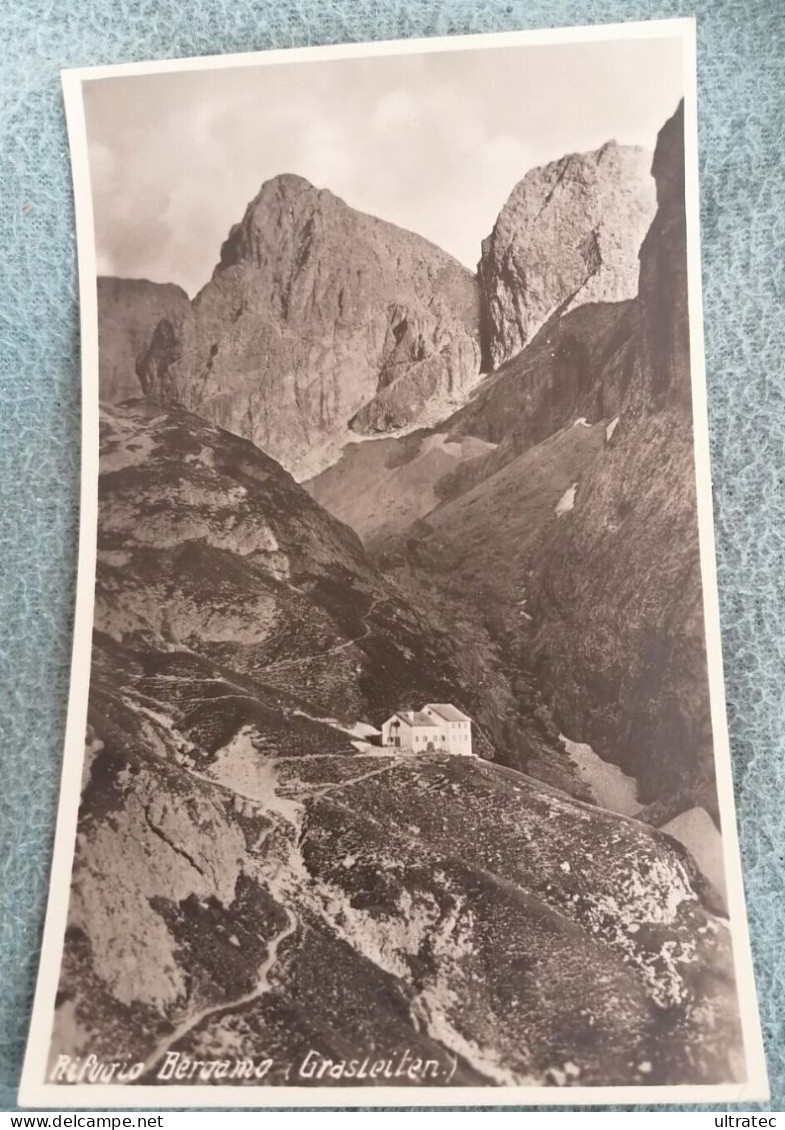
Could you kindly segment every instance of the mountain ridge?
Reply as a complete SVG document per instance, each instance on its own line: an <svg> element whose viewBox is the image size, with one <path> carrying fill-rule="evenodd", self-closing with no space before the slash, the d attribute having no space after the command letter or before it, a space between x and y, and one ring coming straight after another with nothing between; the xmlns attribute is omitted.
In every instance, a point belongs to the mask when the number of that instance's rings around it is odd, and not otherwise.
<svg viewBox="0 0 785 1130"><path fill-rule="evenodd" d="M523 457L566 429L558 460L549 464L555 476L542 497L573 491L573 510L554 526L553 513L529 496L538 514L549 514L552 529L545 543L538 537L529 545L565 547L571 531L581 525L579 513L591 484L590 461L606 462L620 442L634 462L636 455L624 437L639 416L648 417L662 390L651 389L644 395L643 372L666 374L674 363L662 355L663 327L650 331L638 297L619 302L584 302L573 307L574 290L522 348L474 385L465 402L445 418L432 423L423 420L424 406L444 405L431 395L434 365L444 377L444 362L426 353L421 322L408 311L388 306L382 367L377 371L375 395L339 425L338 447L316 443L317 461L334 456L352 433L346 429L358 423L362 429L392 431L389 439L360 438L343 447L341 458L320 475L307 481L308 490L343 520L349 521L389 571L412 582L411 566L420 571L426 564L454 588L458 576L482 587L484 601L499 587L496 576L483 578L482 555L472 564L472 555L491 535L476 532L511 505L502 532L512 537L491 539L497 547L518 544L520 514L528 513L529 501L516 513L510 467L537 466ZM395 239L419 248L425 243L417 236L348 208L339 198L296 175L284 174L264 183L224 243L212 279L194 300L193 308L216 312L216 333L228 333L230 353L235 325L245 316L243 293L248 269L266 281L267 297L262 304L280 324L298 326L312 317L318 296L320 251L336 234L319 235L324 213L339 212L339 232L347 215L360 231L369 226L381 241L381 250L370 240L360 241L374 258L389 251L379 233L392 232ZM555 235L557 251L574 228L575 192L580 203L599 183L597 205L599 216L620 193L630 212L618 231L626 234L646 216L640 195L630 188L625 167L638 169L644 152L610 142L594 152L570 155L541 169L530 170L514 188L489 240L506 239L504 255L512 255L521 240L515 230L521 229L526 247L528 215L538 200L538 217L555 208L558 194L567 194L546 230ZM542 581L530 548L510 574L528 603L511 612L494 607L487 614L508 641L517 615L528 648L536 640L527 627L535 604L544 618L553 616L554 585ZM555 719L544 722L546 742L568 722L572 740L594 740L612 756L621 756L625 770L635 767L618 749L618 740L606 729L586 729L564 699L553 698L553 680L545 671L555 660L544 660L555 640L541 625L536 637L537 679L546 679ZM146 389L156 400L173 372L188 367L185 356L195 324L187 320L179 329L166 320L160 324L141 367ZM659 143L652 164L660 212L683 197L683 173L678 173L678 160ZM581 421L609 433L604 443L590 443L579 469L567 448L577 450L572 440L589 438L568 430ZM225 346L216 341L209 347L203 382L221 384L222 372L212 373ZM657 239L649 231L642 250L641 278L659 253ZM415 418L402 430L417 429L401 440L396 404L401 396ZM618 286L629 289L628 261L637 239L626 239ZM689 407L689 390L681 379L670 382L682 408ZM424 270L428 280L450 257L431 246L438 258ZM488 503L479 527L466 509L483 499ZM468 524L448 534L445 520L464 512ZM606 194L600 173L618 177L617 193ZM646 803L661 801L649 769ZM201 393L194 392L197 412L211 414L215 402L200 402ZM293 409L304 419L309 411L295 388ZM341 318L348 313L352 301L338 292L337 308ZM526 692L529 716L547 708ZM314 468L307 459L296 467L301 478ZM226 327L227 300L239 301ZM308 284L299 288L297 272L306 267ZM696 799L714 812L714 802L701 793ZM527 580L530 569L537 575L538 595ZM243 410L243 393L228 411ZM667 227L661 218L651 226L654 233ZM495 483L509 502L494 499ZM518 644L514 645L515 662L524 661ZM465 283L469 273L461 266L458 276ZM329 306L324 316L329 324L335 311ZM479 619L473 624L478 633L486 632ZM431 599L439 605L442 598L431 589ZM504 560L499 562L499 581L505 573ZM492 294L483 292L482 302L492 301ZM557 270L557 290L565 282ZM658 285L655 278L648 288L654 294ZM239 291L234 286L236 272L240 272ZM566 548L553 548L553 552L564 556ZM508 584L504 600L509 601L512 588ZM674 815L667 803L664 812Z"/></svg>
<svg viewBox="0 0 785 1130"><path fill-rule="evenodd" d="M630 217L612 203L636 198L634 150L609 143L593 154L573 154L541 169L533 169L517 184L484 245L477 275L425 237L348 206L341 198L296 174L283 173L264 182L222 244L212 276L187 305L172 311L161 303L161 316L141 353L135 341L134 363L144 394L163 403L178 403L251 440L292 469L302 481L334 463L354 436L396 435L439 423L463 404L479 380L490 307L505 308L502 278L494 264L502 231L510 231L509 209L520 210L522 186L547 178L554 167L560 170L550 193L564 193L569 171L602 165L611 154L620 187L595 181L584 185L580 199L562 206L553 244L562 276L570 273L571 240L592 195L611 260L599 269L607 283L585 292L582 301L619 296L620 285L612 286L621 244L630 244ZM562 282L556 304L568 304ZM515 248L507 247L503 254L515 258ZM136 390L135 377L123 392ZM550 214L550 198L541 206ZM534 292L542 284L529 280Z"/></svg>

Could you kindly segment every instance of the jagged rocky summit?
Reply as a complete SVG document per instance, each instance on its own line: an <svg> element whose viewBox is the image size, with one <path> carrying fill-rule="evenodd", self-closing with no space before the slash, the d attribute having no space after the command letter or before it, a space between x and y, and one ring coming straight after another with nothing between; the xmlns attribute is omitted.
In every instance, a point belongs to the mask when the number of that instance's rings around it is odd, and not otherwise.
<svg viewBox="0 0 785 1130"><path fill-rule="evenodd" d="M455 1086L536 1083L571 1085L729 1081L739 1070L732 959L728 927L710 910L707 888L689 857L674 841L636 820L605 812L481 758L392 754L355 739L364 727L419 693L450 696L476 715L482 690L460 667L449 637L373 566L353 533L321 509L278 465L250 444L187 413L136 403L105 413L102 436L95 642L83 791L52 1053L144 1060L143 1083L153 1082L170 1052L189 1061L269 1056L276 1065L265 1083L284 1085L286 1065L302 1063L311 1047L337 1062L408 1049L443 1066Z"/></svg>
<svg viewBox="0 0 785 1130"><path fill-rule="evenodd" d="M636 297L638 286L638 251L655 211L655 189L650 173L651 154L642 148L620 145L612 141L593 152L569 155L527 173L513 190L483 246L478 269L481 289L483 350L487 367L496 368L521 350L554 313L563 313L587 303L617 302Z"/></svg>
<svg viewBox="0 0 785 1130"><path fill-rule="evenodd" d="M478 380L483 352L486 369L515 356L551 316L588 303L614 302L634 296L637 286L637 251L654 210L654 190L644 151L609 143L595 153L571 155L526 175L513 191L483 247L478 277L424 238L361 212L298 176L283 174L266 182L225 241L213 277L190 304L179 288L103 279L99 290L103 397L113 401L139 392L137 374L146 395L162 403L178 403L254 442L303 480L333 463L353 437L395 433L438 423L463 404Z"/></svg>
<svg viewBox="0 0 785 1130"><path fill-rule="evenodd" d="M142 368L145 394L164 403L176 402L252 441L302 479L332 460L352 433L373 434L403 429L422 419L438 419L463 399L479 375L479 314L476 278L453 258L419 236L352 209L327 190L319 190L299 176L280 175L265 183L225 242L212 279L194 299L192 315L177 327L165 319L155 333Z"/></svg>
<svg viewBox="0 0 785 1130"><path fill-rule="evenodd" d="M155 283L145 279L129 279L99 276L97 283L100 400L108 402L118 402L142 395L142 387L138 373L138 365L145 356L154 332L163 318L175 328L190 314L190 301L186 292L176 285Z"/></svg>

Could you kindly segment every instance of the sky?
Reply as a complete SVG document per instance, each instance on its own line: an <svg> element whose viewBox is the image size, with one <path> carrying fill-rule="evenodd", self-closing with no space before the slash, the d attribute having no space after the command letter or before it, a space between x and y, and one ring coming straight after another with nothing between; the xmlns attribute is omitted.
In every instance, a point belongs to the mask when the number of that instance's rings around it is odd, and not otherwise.
<svg viewBox="0 0 785 1130"><path fill-rule="evenodd" d="M99 273L177 283L193 296L210 278L223 241L263 182L283 172L297 173L356 208L424 235L474 271L482 243L514 186L528 170L571 153L594 150L610 139L653 149L657 134L682 97L682 62L679 38L489 48L93 79L83 83Z"/></svg>

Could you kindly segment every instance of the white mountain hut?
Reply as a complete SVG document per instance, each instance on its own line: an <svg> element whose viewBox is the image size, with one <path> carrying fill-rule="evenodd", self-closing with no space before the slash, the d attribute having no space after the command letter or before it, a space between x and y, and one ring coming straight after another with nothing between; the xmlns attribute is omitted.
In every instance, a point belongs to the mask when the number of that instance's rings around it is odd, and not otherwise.
<svg viewBox="0 0 785 1130"><path fill-rule="evenodd" d="M420 711L398 711L382 724L382 746L410 753L443 751L454 755L472 756L472 721L467 715L451 704L426 704Z"/></svg>

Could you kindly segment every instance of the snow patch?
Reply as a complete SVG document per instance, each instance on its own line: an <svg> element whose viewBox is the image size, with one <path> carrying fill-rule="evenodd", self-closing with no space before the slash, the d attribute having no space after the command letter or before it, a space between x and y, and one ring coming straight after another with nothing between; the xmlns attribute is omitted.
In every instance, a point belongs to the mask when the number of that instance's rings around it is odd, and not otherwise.
<svg viewBox="0 0 785 1130"><path fill-rule="evenodd" d="M605 761L598 756L589 744L572 741L560 733L560 738L570 759L577 769L578 776L590 786L594 798L598 805L606 809L626 815L633 815L639 810L640 806L637 796L637 783L634 777L626 775L619 767Z"/></svg>
<svg viewBox="0 0 785 1130"><path fill-rule="evenodd" d="M122 567L128 564L131 560L131 554L120 550L114 550L98 549L98 556L99 562L103 565L107 565L113 567Z"/></svg>
<svg viewBox="0 0 785 1130"><path fill-rule="evenodd" d="M579 417L573 422L573 427L582 426L591 429L592 425L588 423L586 417Z"/></svg>
<svg viewBox="0 0 785 1130"><path fill-rule="evenodd" d="M365 722L358 721L350 726L345 725L335 718L314 716L300 709L292 711L293 716L303 717L311 721L323 724L359 739L367 739L373 736L377 736L381 733L379 729ZM367 745L371 744L366 741L361 744ZM350 743L356 745L358 743Z"/></svg>
<svg viewBox="0 0 785 1130"><path fill-rule="evenodd" d="M622 869L617 866L608 877L609 890L593 900L587 913L592 934L602 934L605 943L622 951L629 962L637 968L651 998L661 1007L684 1003L688 993L681 967L695 963L697 946L695 939L667 941L656 952L640 947L634 937L643 925L670 925L676 921L683 903L696 901L697 897L690 885L688 873L679 860L652 859L648 852L639 853L632 849Z"/></svg>
<svg viewBox="0 0 785 1130"><path fill-rule="evenodd" d="M606 427L605 434L606 438L606 442L610 442L611 439L619 423L619 418L617 415Z"/></svg>
<svg viewBox="0 0 785 1130"><path fill-rule="evenodd" d="M567 489L560 499L555 508L554 512L558 517L573 510L575 502L578 482L575 482Z"/></svg>
<svg viewBox="0 0 785 1130"><path fill-rule="evenodd" d="M711 817L705 809L699 806L680 814L659 829L670 835L685 847L690 853L699 869L722 896L726 897L722 836Z"/></svg>
<svg viewBox="0 0 785 1130"><path fill-rule="evenodd" d="M418 456L422 456L429 452L434 450L443 452L452 458L457 459L461 458L461 443L453 437L444 433L436 433L425 438L422 442Z"/></svg>

